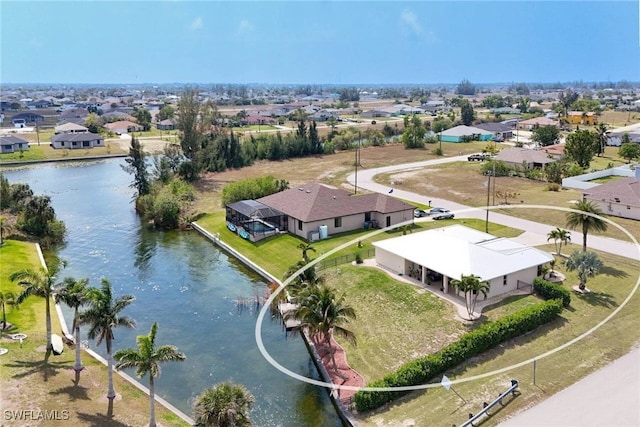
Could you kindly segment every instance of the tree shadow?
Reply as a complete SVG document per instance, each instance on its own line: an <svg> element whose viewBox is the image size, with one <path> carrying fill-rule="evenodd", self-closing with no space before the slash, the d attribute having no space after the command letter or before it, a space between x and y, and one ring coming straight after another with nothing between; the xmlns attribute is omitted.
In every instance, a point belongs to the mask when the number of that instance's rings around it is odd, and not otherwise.
<svg viewBox="0 0 640 427"><path fill-rule="evenodd" d="M600 271L600 273L605 275L610 276L617 278L624 278L629 276L628 273L622 270L609 266L604 266Z"/></svg>
<svg viewBox="0 0 640 427"><path fill-rule="evenodd" d="M610 294L603 292L592 292L584 294L578 296L589 304L595 306L600 306L609 308L618 306L618 304L614 297Z"/></svg>
<svg viewBox="0 0 640 427"><path fill-rule="evenodd" d="M13 378L20 379L39 373L42 374L43 381L47 382L49 378L55 376L62 370L67 369L66 362L57 362L35 361L18 361L6 365L7 367L20 369L21 371L13 375Z"/></svg>
<svg viewBox="0 0 640 427"><path fill-rule="evenodd" d="M69 396L69 400L73 401L80 400L90 400L88 393L89 388L85 387L76 385L70 385L72 386L63 387L49 392L50 394L55 395L67 394Z"/></svg>
<svg viewBox="0 0 640 427"><path fill-rule="evenodd" d="M84 424L97 427L127 427L130 425L114 419L113 418L113 399L109 399L109 401L106 415L100 413L90 414L81 412L77 412L78 419L85 422Z"/></svg>

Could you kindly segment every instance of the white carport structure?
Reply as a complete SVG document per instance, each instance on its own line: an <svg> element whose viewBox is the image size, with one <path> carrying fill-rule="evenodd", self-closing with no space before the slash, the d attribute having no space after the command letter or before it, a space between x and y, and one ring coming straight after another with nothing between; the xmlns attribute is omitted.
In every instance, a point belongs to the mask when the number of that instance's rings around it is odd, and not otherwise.
<svg viewBox="0 0 640 427"><path fill-rule="evenodd" d="M487 299L532 283L533 279L541 274L540 267L553 260L553 256L546 252L527 246L506 238L501 238L460 225L445 227L411 234L372 243L376 249L375 259L377 264L400 275L405 275L428 285L439 285L444 293L456 294L455 290L449 286L449 279L460 279L462 275L474 274L489 282L490 286Z"/></svg>

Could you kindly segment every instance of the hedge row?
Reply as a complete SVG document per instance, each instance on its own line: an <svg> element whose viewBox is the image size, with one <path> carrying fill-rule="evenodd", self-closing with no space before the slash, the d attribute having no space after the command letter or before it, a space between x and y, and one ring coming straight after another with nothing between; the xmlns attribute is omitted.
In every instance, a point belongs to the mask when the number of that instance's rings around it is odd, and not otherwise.
<svg viewBox="0 0 640 427"><path fill-rule="evenodd" d="M541 297L546 300L561 299L564 307L568 307L571 302L571 295L570 291L563 287L554 283L545 280L538 277L533 280L533 288L536 293Z"/></svg>
<svg viewBox="0 0 640 427"><path fill-rule="evenodd" d="M405 364L395 372L369 384L368 387L400 387L424 384L468 359L496 346L501 343L510 339L515 338L555 319L562 310L562 303L560 299L547 301L521 310L513 314L483 325L477 329L465 334L457 341L445 347L438 352L415 360ZM355 408L359 411L373 410L409 392L389 391L360 391L354 395Z"/></svg>

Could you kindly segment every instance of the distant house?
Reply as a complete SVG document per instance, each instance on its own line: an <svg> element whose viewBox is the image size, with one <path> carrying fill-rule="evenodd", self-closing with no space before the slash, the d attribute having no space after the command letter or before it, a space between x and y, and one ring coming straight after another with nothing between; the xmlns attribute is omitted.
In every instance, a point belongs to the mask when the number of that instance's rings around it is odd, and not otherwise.
<svg viewBox="0 0 640 427"><path fill-rule="evenodd" d="M75 123L69 122L55 127L55 134L66 133L81 133L88 132L88 128L84 126Z"/></svg>
<svg viewBox="0 0 640 427"><path fill-rule="evenodd" d="M593 125L597 123L597 118L594 112L590 112L584 113L580 111L570 111L564 119L570 124L577 125L581 124L584 125Z"/></svg>
<svg viewBox="0 0 640 427"><path fill-rule="evenodd" d="M77 124L84 123L89 115L89 111L85 109L79 108L72 108L64 110L59 114L58 119L59 122L72 122Z"/></svg>
<svg viewBox="0 0 640 427"><path fill-rule="evenodd" d="M27 108L32 109L50 108L53 105L51 101L43 99L27 103Z"/></svg>
<svg viewBox="0 0 640 427"><path fill-rule="evenodd" d="M491 123L481 123L475 126L476 127L492 133L493 135L492 139L496 141L502 141L513 138L513 127L507 124L489 122Z"/></svg>
<svg viewBox="0 0 640 427"><path fill-rule="evenodd" d="M637 165L635 171L635 177L628 177L622 178L587 189L582 190L583 198L592 202L605 214L629 219L640 220L640 165Z"/></svg>
<svg viewBox="0 0 640 427"><path fill-rule="evenodd" d="M175 125L173 120L171 119L166 119L159 122L158 122L156 126L158 130L165 130L165 131L169 130L173 130L175 129Z"/></svg>
<svg viewBox="0 0 640 427"><path fill-rule="evenodd" d="M432 100L425 103L423 103L420 107L427 113L435 114L441 111L447 111L448 109L446 106L445 102L441 100Z"/></svg>
<svg viewBox="0 0 640 427"><path fill-rule="evenodd" d="M82 133L62 133L51 136L51 147L55 149L85 149L97 147L105 147L104 139L101 135L88 132Z"/></svg>
<svg viewBox="0 0 640 427"><path fill-rule="evenodd" d="M391 117L391 112L378 109L373 109L371 110L364 111L359 115L362 117L370 118L387 117Z"/></svg>
<svg viewBox="0 0 640 427"><path fill-rule="evenodd" d="M129 121L115 121L117 122L108 123L104 125L105 128L117 134L126 134L132 132L141 132L144 128L140 125L136 123Z"/></svg>
<svg viewBox="0 0 640 427"><path fill-rule="evenodd" d="M12 121L13 124L21 123L28 126L33 124L40 123L44 122L44 118L42 115L29 112L23 112L25 113L20 113L13 116Z"/></svg>
<svg viewBox="0 0 640 427"><path fill-rule="evenodd" d="M493 132L481 128L462 125L445 130L446 131L441 132L441 142L455 142L455 143L471 141L486 141L491 140L494 134Z"/></svg>
<svg viewBox="0 0 640 427"><path fill-rule="evenodd" d="M275 212L282 213L282 217L277 225L280 231L285 231L311 241L324 238L330 235L366 228L387 227L412 219L415 207L385 194L373 193L369 194L353 195L345 190L316 183L311 183L276 193L256 200L260 204L268 207ZM232 207L227 205L227 221L232 220L236 214Z"/></svg>
<svg viewBox="0 0 640 427"><path fill-rule="evenodd" d="M533 247L526 246L509 239L497 237L462 225L452 225L374 242L376 264L396 274L408 276L427 286L436 286L446 294L463 296L449 283L453 279L460 280L463 275L476 275L489 282L488 299L531 284L535 278L542 274L542 266L554 260L552 255Z"/></svg>
<svg viewBox="0 0 640 427"><path fill-rule="evenodd" d="M610 130L606 132L607 138L607 145L614 146L619 146L622 144L622 140L625 134L628 136L630 142L635 142L640 143L640 123L636 123L631 125Z"/></svg>
<svg viewBox="0 0 640 427"><path fill-rule="evenodd" d="M14 135L2 135L0 138L0 153L11 153L16 152L25 151L29 150L29 145L28 141Z"/></svg>
<svg viewBox="0 0 640 427"><path fill-rule="evenodd" d="M503 162L512 167L518 167L526 169L524 170L541 169L545 168L547 164L556 162L556 159L551 157L546 152L531 149L514 147L502 150L496 156L494 160Z"/></svg>
<svg viewBox="0 0 640 427"><path fill-rule="evenodd" d="M517 125L517 129L528 130L532 130L536 129L540 127L548 126L552 126L559 127L559 122L545 117L538 117L530 119L527 120L519 121Z"/></svg>
<svg viewBox="0 0 640 427"><path fill-rule="evenodd" d="M323 109L318 111L317 111L310 116L310 120L321 122L329 120L331 118L338 119L339 117L337 110L333 109Z"/></svg>

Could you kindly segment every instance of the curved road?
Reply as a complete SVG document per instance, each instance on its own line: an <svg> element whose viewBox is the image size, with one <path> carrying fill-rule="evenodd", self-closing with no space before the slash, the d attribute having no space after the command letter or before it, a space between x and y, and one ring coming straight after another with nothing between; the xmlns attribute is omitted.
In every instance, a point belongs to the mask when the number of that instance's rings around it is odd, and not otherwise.
<svg viewBox="0 0 640 427"><path fill-rule="evenodd" d="M529 427L534 426L559 426L564 427L587 426L640 426L640 351L636 347L632 352L556 394L534 407L516 415L504 423L505 426ZM373 179L376 174L413 170L455 161L466 161L466 156L458 156L358 171L356 183L356 173L349 175L347 181L357 187L380 193L389 193L390 187L374 183ZM557 227L490 211L489 216L490 221L523 230L524 233L514 240L530 245L538 245L547 243L547 233ZM431 197L393 188L393 196L424 205L441 206L455 212L457 216L485 219L487 211L481 208L474 208L443 199ZM640 259L640 246L633 243L600 236L589 236L589 247L633 259ZM572 232L572 242L582 242L582 233Z"/></svg>

